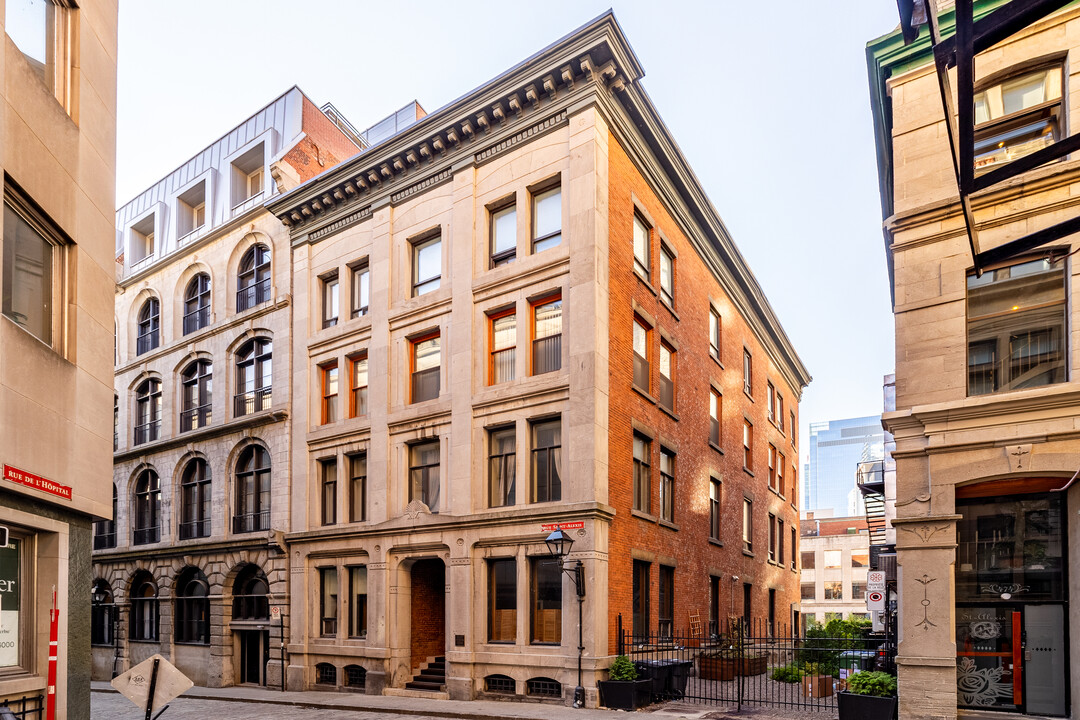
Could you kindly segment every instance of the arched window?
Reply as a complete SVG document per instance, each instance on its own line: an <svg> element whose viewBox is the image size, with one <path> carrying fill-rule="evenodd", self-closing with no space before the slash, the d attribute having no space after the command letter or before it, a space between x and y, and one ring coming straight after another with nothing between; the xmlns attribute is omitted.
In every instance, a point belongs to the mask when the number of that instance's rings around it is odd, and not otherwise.
<svg viewBox="0 0 1080 720"><path fill-rule="evenodd" d="M160 435L162 401L160 379L150 378L143 381L136 389L136 425L134 431L134 444L138 445L147 442L156 441Z"/></svg>
<svg viewBox="0 0 1080 720"><path fill-rule="evenodd" d="M184 301L183 334L188 334L205 327L209 324L210 312L210 277L205 273L198 273L190 282L185 292Z"/></svg>
<svg viewBox="0 0 1080 720"><path fill-rule="evenodd" d="M114 394L114 432L113 445L114 453L118 448L118 439L119 417L119 402L118 395Z"/></svg>
<svg viewBox="0 0 1080 720"><path fill-rule="evenodd" d="M233 595L233 620L269 620L268 585L264 572L257 565L248 565L238 576L234 584Z"/></svg>
<svg viewBox="0 0 1080 720"><path fill-rule="evenodd" d="M145 469L139 475L135 485L134 508L134 527L133 544L137 545L159 542L161 531L160 523L161 517L161 495L158 475L153 470Z"/></svg>
<svg viewBox="0 0 1080 720"><path fill-rule="evenodd" d="M112 548L116 548L116 528L117 506L117 490L114 483L112 497L112 518L95 521L93 525L93 549L96 550Z"/></svg>
<svg viewBox="0 0 1080 720"><path fill-rule="evenodd" d="M206 426L211 422L212 388L212 364L210 360L201 359L190 363L182 374L182 394L181 433Z"/></svg>
<svg viewBox="0 0 1080 720"><path fill-rule="evenodd" d="M238 417L269 409L271 405L272 385L272 341L266 338L255 338L244 344L237 354L237 385L238 391L234 398L234 415Z"/></svg>
<svg viewBox="0 0 1080 720"><path fill-rule="evenodd" d="M233 532L239 533L265 530L269 529L270 507L270 455L262 446L252 445L243 450L238 461L236 471L236 508L233 520Z"/></svg>
<svg viewBox="0 0 1080 720"><path fill-rule="evenodd" d="M194 538L209 537L211 532L211 473L205 460L197 458L190 461L184 469L181 480L181 520L179 528L179 535L181 540Z"/></svg>
<svg viewBox="0 0 1080 720"><path fill-rule="evenodd" d="M152 577L148 572L142 571L137 574L132 582L132 589L130 602L131 610L131 617L130 636L132 640L153 641L158 641L158 624L159 612L158 589Z"/></svg>
<svg viewBox="0 0 1080 720"><path fill-rule="evenodd" d="M92 645L102 645L111 646L115 643L114 624L114 614L116 610L112 592L108 582L99 578L93 585L92 596L92 612L91 641Z"/></svg>
<svg viewBox="0 0 1080 720"><path fill-rule="evenodd" d="M236 304L238 313L270 300L270 256L268 248L261 244L256 244L246 252L239 267L237 299Z"/></svg>
<svg viewBox="0 0 1080 720"><path fill-rule="evenodd" d="M198 568L190 567L183 571L177 579L175 593L175 616L176 643L209 644L210 629L209 614L209 586L205 576Z"/></svg>
<svg viewBox="0 0 1080 720"><path fill-rule="evenodd" d="M159 321L160 311L159 301L155 298L151 297L144 302L138 316L137 341L137 356L158 347L160 343L160 325Z"/></svg>

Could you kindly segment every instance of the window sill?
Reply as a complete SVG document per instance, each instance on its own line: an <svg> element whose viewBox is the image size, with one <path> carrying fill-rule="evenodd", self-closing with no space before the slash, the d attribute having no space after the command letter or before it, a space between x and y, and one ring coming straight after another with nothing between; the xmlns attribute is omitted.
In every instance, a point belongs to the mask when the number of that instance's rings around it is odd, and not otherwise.
<svg viewBox="0 0 1080 720"><path fill-rule="evenodd" d="M742 552L743 555L751 558L755 557L755 554L750 550L743 549Z"/></svg>
<svg viewBox="0 0 1080 720"><path fill-rule="evenodd" d="M717 356L712 354L711 350L709 355L713 362L723 370L725 367L722 362Z"/></svg>
<svg viewBox="0 0 1080 720"><path fill-rule="evenodd" d="M769 492L770 492L778 497L782 500L786 499L784 495L782 494L777 490L770 486L771 487L768 487Z"/></svg>
<svg viewBox="0 0 1080 720"><path fill-rule="evenodd" d="M662 405L658 405L659 409L674 420L679 422L679 416L672 410Z"/></svg>
<svg viewBox="0 0 1080 720"><path fill-rule="evenodd" d="M743 471L751 477L755 477L755 475L753 471L749 468L745 466L744 465L743 470Z"/></svg>
<svg viewBox="0 0 1080 720"><path fill-rule="evenodd" d="M674 308L672 304L668 303L666 299L665 300L662 295L660 298L662 305L667 309L677 322L681 320L679 315Z"/></svg>
<svg viewBox="0 0 1080 720"><path fill-rule="evenodd" d="M654 405L658 405L658 400L646 391L642 389L638 386L632 383L632 389L647 400Z"/></svg>
<svg viewBox="0 0 1080 720"><path fill-rule="evenodd" d="M159 644L163 641L159 640L147 640L141 639L129 638L128 642L132 643L147 644Z"/></svg>
<svg viewBox="0 0 1080 720"><path fill-rule="evenodd" d="M650 280L644 276L635 268L634 273L640 283L644 285L654 296L658 296L658 291L652 284Z"/></svg>
<svg viewBox="0 0 1080 720"><path fill-rule="evenodd" d="M708 539L708 543L717 547L724 547L724 543L718 539L710 537Z"/></svg>
<svg viewBox="0 0 1080 720"><path fill-rule="evenodd" d="M709 446L722 455L725 454L723 450L719 445L714 442L710 440L708 443Z"/></svg>
<svg viewBox="0 0 1080 720"><path fill-rule="evenodd" d="M673 531L679 531L680 527L679 525L671 521L660 519L659 522L660 526L667 528Z"/></svg>
<svg viewBox="0 0 1080 720"><path fill-rule="evenodd" d="M658 518L653 515L643 511L635 509L631 509L631 515L647 521L654 523L658 522Z"/></svg>
<svg viewBox="0 0 1080 720"><path fill-rule="evenodd" d="M752 397L751 393L747 392L745 388L743 388L743 392L746 397L752 402L755 402L754 398Z"/></svg>

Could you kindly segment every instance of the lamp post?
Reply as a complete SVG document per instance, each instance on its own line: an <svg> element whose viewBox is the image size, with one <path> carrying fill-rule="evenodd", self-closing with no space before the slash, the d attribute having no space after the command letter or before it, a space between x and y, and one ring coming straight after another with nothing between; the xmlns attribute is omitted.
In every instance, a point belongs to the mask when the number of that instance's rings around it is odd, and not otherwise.
<svg viewBox="0 0 1080 720"><path fill-rule="evenodd" d="M579 558L571 568L564 567L564 563L573 544L572 538L560 529L556 529L545 540L551 555L555 557L561 570L573 580L578 600L579 610L579 637L577 671L577 686L575 686L573 708L583 708L585 704L585 693L582 683L582 658L584 649L583 638L583 603L585 595L584 565Z"/></svg>

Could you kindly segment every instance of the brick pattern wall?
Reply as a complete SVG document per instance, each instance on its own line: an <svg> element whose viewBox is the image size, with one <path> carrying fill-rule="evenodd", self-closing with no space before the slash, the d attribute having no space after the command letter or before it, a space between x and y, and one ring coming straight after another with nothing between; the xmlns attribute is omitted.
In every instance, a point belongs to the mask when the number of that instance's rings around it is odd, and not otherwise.
<svg viewBox="0 0 1080 720"><path fill-rule="evenodd" d="M411 570L411 666L414 671L429 657L445 655L446 642L445 633L445 567L441 560L418 560Z"/></svg>
<svg viewBox="0 0 1080 720"><path fill-rule="evenodd" d="M610 308L609 502L617 512L611 528L609 550L609 603L610 651L616 649L616 618L621 612L625 629L632 625L632 558L650 560L649 631L657 632L660 565L675 565L674 632L687 632L689 614L696 614L707 624L710 608L709 575L720 575L719 619L742 613L744 581L753 583L752 605L754 618L766 618L769 589L776 589L776 622L787 624L791 604L799 601L798 575L791 571L790 527L799 525L792 491L798 454L792 443L790 410L798 414L798 392L789 388L746 323L613 135L609 152ZM651 518L633 514L633 435L636 429L651 433ZM633 321L638 310L655 324L649 338L651 398L633 390ZM635 201L654 224L651 242L651 284L634 274L633 225ZM654 399L659 395L658 357L662 335L676 348L675 415L665 413ZM660 522L660 446L676 451L674 527ZM674 308L670 310L659 296L661 234L676 254ZM709 478L722 480L721 545L709 540ZM771 511L784 521L784 566L768 563L768 515ZM721 452L709 445L709 385L722 388ZM784 497L768 489L768 445L771 441L785 456ZM765 404L767 379L784 395L785 434L767 420ZM710 356L708 332L710 299L722 315L721 365ZM754 556L744 555L742 541L743 495L754 499ZM744 416L754 422L753 475L743 470L742 427ZM742 357L744 345L753 355L753 398L743 392Z"/></svg>

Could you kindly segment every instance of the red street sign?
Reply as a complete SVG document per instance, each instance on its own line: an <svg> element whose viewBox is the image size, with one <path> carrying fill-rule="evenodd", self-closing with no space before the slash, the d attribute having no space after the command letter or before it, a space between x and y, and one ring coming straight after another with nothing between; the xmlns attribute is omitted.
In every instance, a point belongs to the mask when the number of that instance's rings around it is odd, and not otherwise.
<svg viewBox="0 0 1080 720"><path fill-rule="evenodd" d="M544 532L552 532L558 529L566 530L579 529L584 529L584 521L572 521L570 522L548 524L542 524L541 527Z"/></svg>
<svg viewBox="0 0 1080 720"><path fill-rule="evenodd" d="M67 486L4 464L4 479L44 492L55 495L67 500L72 500L72 488Z"/></svg>

